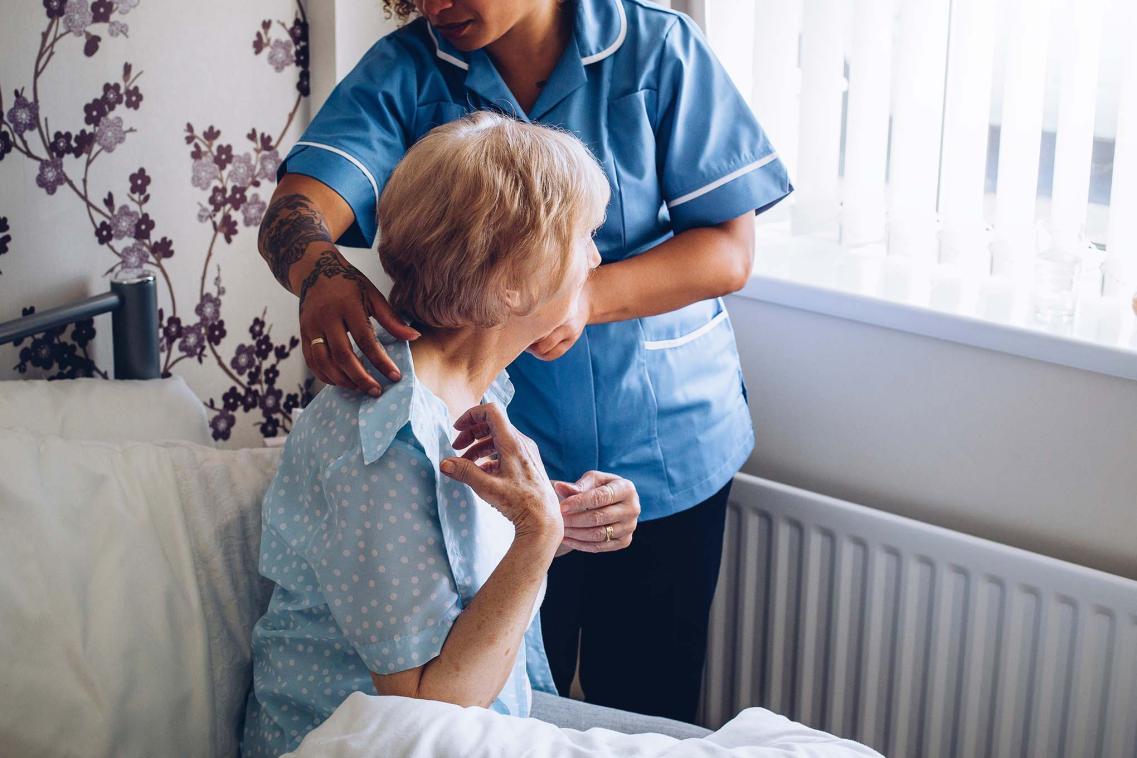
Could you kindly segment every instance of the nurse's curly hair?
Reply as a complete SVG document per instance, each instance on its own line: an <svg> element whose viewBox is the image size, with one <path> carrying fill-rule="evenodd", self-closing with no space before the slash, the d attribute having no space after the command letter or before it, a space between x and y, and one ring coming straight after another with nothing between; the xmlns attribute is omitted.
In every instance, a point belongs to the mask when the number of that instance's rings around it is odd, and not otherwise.
<svg viewBox="0 0 1137 758"><path fill-rule="evenodd" d="M418 12L413 0L383 0L382 4L387 18L397 17L402 22L406 21Z"/></svg>

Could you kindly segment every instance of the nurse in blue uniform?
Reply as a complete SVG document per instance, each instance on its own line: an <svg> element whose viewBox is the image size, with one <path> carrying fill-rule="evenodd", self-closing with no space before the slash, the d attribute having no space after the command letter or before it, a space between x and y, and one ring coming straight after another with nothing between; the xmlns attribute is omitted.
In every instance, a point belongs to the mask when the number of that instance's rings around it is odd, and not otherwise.
<svg viewBox="0 0 1137 758"><path fill-rule="evenodd" d="M613 193L604 224L595 237L604 264L593 273L579 312L508 368L516 390L510 420L538 443L550 477L579 485L566 521L566 543L577 550L554 560L542 613L545 645L558 688L566 695L578 665L587 701L693 722L704 660L708 614L718 574L729 482L753 449L754 437L730 319L720 297L740 288L751 273L754 217L792 192L785 168L749 109L690 18L641 0L387 0L387 9L415 19L376 43L333 93L281 166L279 185L261 230L260 248L281 284L300 296L300 322L306 358L317 378L377 395L379 388L351 350L348 332L373 364L394 377L397 373L368 326L371 315L398 337L414 337L368 280L348 264L333 244L373 246L377 200L393 168L411 144L433 127L482 108L569 130L585 141L603 165ZM627 528L623 482L591 472L608 471L635 483L643 509L630 547L616 551Z"/></svg>

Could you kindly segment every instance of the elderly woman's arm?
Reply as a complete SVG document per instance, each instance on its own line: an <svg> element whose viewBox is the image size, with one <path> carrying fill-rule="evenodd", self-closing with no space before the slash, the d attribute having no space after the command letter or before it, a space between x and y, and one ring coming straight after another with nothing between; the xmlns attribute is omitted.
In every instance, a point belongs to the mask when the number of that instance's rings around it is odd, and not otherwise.
<svg viewBox="0 0 1137 758"><path fill-rule="evenodd" d="M376 690L381 695L397 695L448 702L464 706L489 706L503 689L529 624L535 600L561 537L551 529L547 535L536 534L516 539L488 580L476 594L472 602L456 619L439 656L422 666L390 675L371 674Z"/></svg>
<svg viewBox="0 0 1137 758"><path fill-rule="evenodd" d="M460 433L454 444L456 449L470 448L465 457L444 460L441 473L468 484L515 525L515 539L501 562L454 623L439 655L424 665L396 674L371 674L378 694L397 695L488 707L500 693L510 673L528 627L540 586L564 534L558 499L546 475L535 444L511 426L502 408L491 403L472 408L455 423ZM478 465L475 461L494 455L493 461Z"/></svg>

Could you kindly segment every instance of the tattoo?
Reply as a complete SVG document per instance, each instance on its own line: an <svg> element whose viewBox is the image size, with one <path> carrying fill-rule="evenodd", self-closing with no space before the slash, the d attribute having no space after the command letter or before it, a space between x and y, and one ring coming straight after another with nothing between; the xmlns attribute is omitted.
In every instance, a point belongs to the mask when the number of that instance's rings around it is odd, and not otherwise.
<svg viewBox="0 0 1137 758"><path fill-rule="evenodd" d="M301 312L304 307L305 298L310 288L321 278L341 277L355 284L359 293L361 305L367 310L366 291L367 280L361 272L349 264L334 247L329 247L321 252L312 270L302 283L299 295L299 305Z"/></svg>
<svg viewBox="0 0 1137 758"><path fill-rule="evenodd" d="M259 231L258 244L261 255L269 264L276 279L287 289L291 290L289 272L293 264L302 258L310 245L316 242L332 243L331 235L319 210L302 194L291 194L275 200L267 210Z"/></svg>

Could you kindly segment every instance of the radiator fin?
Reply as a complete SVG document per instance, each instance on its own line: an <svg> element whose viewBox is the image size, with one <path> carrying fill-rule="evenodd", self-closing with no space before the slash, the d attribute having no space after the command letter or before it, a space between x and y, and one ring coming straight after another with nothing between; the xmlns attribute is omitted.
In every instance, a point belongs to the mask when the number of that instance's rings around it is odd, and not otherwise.
<svg viewBox="0 0 1137 758"><path fill-rule="evenodd" d="M722 573L712 613L702 708L702 723L716 728L744 707L761 706L817 728L864 742L887 755L953 758L1064 756L1137 758L1137 582L746 475L736 477L728 511Z"/></svg>

